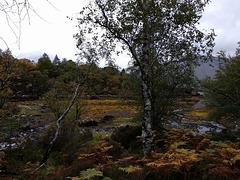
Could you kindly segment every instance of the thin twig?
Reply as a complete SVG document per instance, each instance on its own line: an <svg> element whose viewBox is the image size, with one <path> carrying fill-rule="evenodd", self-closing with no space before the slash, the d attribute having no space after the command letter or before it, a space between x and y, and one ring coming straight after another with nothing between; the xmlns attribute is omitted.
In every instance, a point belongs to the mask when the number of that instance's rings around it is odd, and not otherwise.
<svg viewBox="0 0 240 180"><path fill-rule="evenodd" d="M5 40L1 37L0 38L2 41L3 41L7 48L5 49L9 49L9 47Z"/></svg>
<svg viewBox="0 0 240 180"><path fill-rule="evenodd" d="M20 49L21 43L21 38L22 22L27 18L29 25L30 23L30 12L32 12L36 15L42 20L48 23L51 23L49 22L41 16L38 13L30 3L29 0L12 0L9 2L6 0L0 2L0 12L4 12L3 13L7 22L7 25L15 37L16 39L16 43L19 49ZM56 10L59 11L50 1L51 0L44 0L48 3Z"/></svg>

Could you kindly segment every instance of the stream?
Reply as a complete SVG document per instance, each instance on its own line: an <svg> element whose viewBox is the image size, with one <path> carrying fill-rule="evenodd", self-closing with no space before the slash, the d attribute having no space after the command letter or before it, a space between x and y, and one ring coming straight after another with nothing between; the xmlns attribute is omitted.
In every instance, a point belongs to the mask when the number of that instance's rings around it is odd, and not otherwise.
<svg viewBox="0 0 240 180"><path fill-rule="evenodd" d="M191 130L196 131L200 133L215 132L219 133L223 131L226 127L213 121L200 120L196 121L197 120L192 120L186 119L191 123L184 123L178 122L171 120L169 120L164 124L176 127L178 127L182 128L186 130ZM192 121L193 123L190 122Z"/></svg>
<svg viewBox="0 0 240 180"><path fill-rule="evenodd" d="M183 129L188 130L195 131L201 133L211 132L211 131L219 133L223 131L221 130L227 129L224 126L213 121L200 120L196 120L190 119L186 116L181 113L184 110L180 109L175 110L179 115L179 121L169 120L165 121L164 125L183 128ZM27 130L18 133L18 134L11 138L12 143L8 142L4 142L0 143L0 151L9 148L14 148L18 147L26 141L26 138L30 136L41 132L45 129L55 124L57 122L51 122L51 123L35 128L31 128ZM93 133L108 133L112 132L118 128L114 127L109 127L93 126L95 127L87 128ZM193 108L201 108L205 105L200 102L193 106ZM127 124L123 124L119 126L129 125ZM184 121L186 123L184 123L180 121ZM84 131L84 128L81 130Z"/></svg>
<svg viewBox="0 0 240 180"><path fill-rule="evenodd" d="M166 125L183 128L183 129L196 131L200 133L204 133L213 131L216 132L222 132L223 129L227 129L223 126L213 121L200 120L196 121L197 120L192 120L186 119L190 122L191 121L195 123L185 123L177 122L172 120L168 120L165 124ZM55 124L55 122L53 122L43 126L32 129L30 129L26 131L18 133L16 136L11 138L11 139L13 142L14 143L4 142L0 143L0 150L4 150L11 147L12 148L18 147L23 143L25 142L26 137L36 134L42 131L48 127ZM112 132L118 128L115 127L93 127L89 130L93 133L108 133ZM18 143L14 142L16 140L20 140ZM82 129L83 131L85 130L83 129Z"/></svg>
<svg viewBox="0 0 240 180"><path fill-rule="evenodd" d="M219 133L227 129L224 126L214 121L208 121L203 119L206 117L202 116L198 118L202 119L200 120L191 119L191 118L187 116L182 114L183 110L184 109L178 109L174 112L178 114L179 121L167 120L165 124L168 125L182 128L186 130L190 130L195 131L200 133L215 132ZM200 109L205 107L206 106L204 102L201 100L191 107L194 109ZM187 121L189 123L186 123ZM182 120L183 122L181 122ZM185 123L183 123L184 121Z"/></svg>
<svg viewBox="0 0 240 180"><path fill-rule="evenodd" d="M12 148L18 147L23 143L24 143L27 136L36 134L51 126L57 122L52 122L48 124L36 128L32 128L28 130L20 132L16 135L15 136L10 138L13 143L9 142L4 142L0 143L0 151L3 150L4 150L11 147ZM20 142L15 142L13 141L17 140Z"/></svg>

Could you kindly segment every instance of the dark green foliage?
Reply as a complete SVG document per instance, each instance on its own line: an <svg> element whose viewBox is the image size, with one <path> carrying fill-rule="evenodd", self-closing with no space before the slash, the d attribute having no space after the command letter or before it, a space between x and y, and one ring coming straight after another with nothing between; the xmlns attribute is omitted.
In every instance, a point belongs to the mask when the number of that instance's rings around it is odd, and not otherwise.
<svg viewBox="0 0 240 180"><path fill-rule="evenodd" d="M97 65L93 65L90 74L88 81L86 83L87 89L87 93L91 96L89 97L95 98L100 95L118 95L121 93L122 89L122 76L121 76L119 71L116 67L112 66L108 66L103 68L99 68Z"/></svg>
<svg viewBox="0 0 240 180"><path fill-rule="evenodd" d="M32 71L29 75L30 76L32 76L32 80L31 84L32 82L31 93L33 95L37 95L35 96L39 97L49 90L50 87L49 78L47 74L45 74L38 70L36 70Z"/></svg>
<svg viewBox="0 0 240 180"><path fill-rule="evenodd" d="M23 165L27 164L28 162L33 163L35 163L41 159L41 150L36 148L34 145L34 147L30 147L30 144L27 144L26 143L26 148L19 148L9 149L5 151L6 155L5 158L8 163L7 162L6 171L12 172L10 173L13 174L22 174L23 169ZM27 146L28 145L28 148Z"/></svg>
<svg viewBox="0 0 240 180"><path fill-rule="evenodd" d="M56 119L58 119L62 114L65 110L68 105L68 102L69 100L72 96L74 92L76 84L74 83L64 83L63 81L55 80L52 79L48 81L51 83L51 89L47 92L44 94L42 99L46 104L51 111L53 113L54 113Z"/></svg>
<svg viewBox="0 0 240 180"><path fill-rule="evenodd" d="M111 146L112 144L113 148L111 148L108 152L109 155L113 157L113 160L117 160L118 159L123 158L124 154L127 154L126 150L124 150L120 143L116 141L111 138L107 138L105 139L109 146Z"/></svg>
<svg viewBox="0 0 240 180"><path fill-rule="evenodd" d="M211 139L215 141L228 141L235 142L239 142L240 132L240 130L235 131L225 130L226 131L222 131L221 133L212 132L211 135Z"/></svg>
<svg viewBox="0 0 240 180"><path fill-rule="evenodd" d="M153 88L151 92L152 96L151 100L152 100L153 107L152 112L153 110L153 127L159 126L159 127L163 124L163 119L167 116L169 117L173 115L173 111L179 108L177 104L178 99L180 98L184 99L187 95L185 91L192 88L196 86L196 82L194 78L194 73L190 67L187 68L179 65L178 66L169 64L164 66L164 68L160 68L154 71L154 76L151 80ZM122 92L125 96L129 96L135 100L140 104L142 104L141 87L141 79L139 75L139 70L135 67L130 67L128 70L129 73L124 76L122 86L123 87ZM138 120L142 121L142 114L134 119L136 121Z"/></svg>
<svg viewBox="0 0 240 180"><path fill-rule="evenodd" d="M142 102L141 97L141 79L139 75L139 70L133 67L129 67L126 74L124 76L123 74L122 91L123 96L129 97L133 98L133 99L138 101L139 105Z"/></svg>
<svg viewBox="0 0 240 180"><path fill-rule="evenodd" d="M160 67L153 70L153 76L151 80L152 86L153 87L151 92L152 96L151 100L153 105L152 109L153 113L153 121L152 119L153 126L162 126L163 120L166 116L170 117L173 113L172 111L178 108L177 103L177 99L186 97L185 91L192 88L196 86L196 80L194 77L193 68L189 67L184 64L179 65L169 63L163 66L165 67ZM136 100L140 104L142 104L141 87L141 81L140 72L137 67L132 66L128 68L128 73L123 77L123 81L122 86L123 87L122 91L126 96L130 96ZM139 120L142 118L138 118Z"/></svg>
<svg viewBox="0 0 240 180"><path fill-rule="evenodd" d="M76 81L81 72L81 71L76 63L71 60L67 61L65 61L60 64L57 68L59 74L58 79L59 79L65 83L70 83L68 82Z"/></svg>
<svg viewBox="0 0 240 180"><path fill-rule="evenodd" d="M92 139L92 134L88 131L84 132L84 133L79 130L81 129L72 127L69 124L68 127L65 127L61 128L61 131L57 141L56 140L56 144L54 146L53 151L57 151L59 152L68 154L68 156L72 156L81 148L83 144ZM46 135L45 139L46 138L52 137L55 132L55 130L51 131L50 130L50 134Z"/></svg>
<svg viewBox="0 0 240 180"><path fill-rule="evenodd" d="M72 127L67 127L69 128L63 128L61 131L60 135L55 143L52 151L54 152L56 152L50 155L50 159L51 159L57 164L69 165L74 161L79 150L86 142L92 139L92 135L89 131L82 133L84 132L80 132L80 130Z"/></svg>
<svg viewBox="0 0 240 180"><path fill-rule="evenodd" d="M219 56L220 65L219 69L216 73L215 77L213 79L207 78L203 80L202 84L205 89L204 97L208 107L213 110L209 115L210 119L218 120L222 117L226 116L238 118L240 117L240 95L239 97L240 91L240 56L238 53L235 57L226 56L226 54L220 51Z"/></svg>
<svg viewBox="0 0 240 180"><path fill-rule="evenodd" d="M54 65L51 61L49 57L46 53L44 53L41 58L38 59L38 63L37 64L36 69L43 73L48 75L49 79L50 78L56 77L54 70Z"/></svg>
<svg viewBox="0 0 240 180"><path fill-rule="evenodd" d="M124 148L129 150L130 151L139 152L140 154L141 150L141 142L139 138L136 137L141 136L142 130L141 126L131 126L125 125L127 126L119 127L111 136L111 138L116 141L120 143Z"/></svg>
<svg viewBox="0 0 240 180"><path fill-rule="evenodd" d="M55 55L53 62L54 64L58 66L59 64L60 66L61 62L57 55Z"/></svg>
<svg viewBox="0 0 240 180"><path fill-rule="evenodd" d="M153 126L161 126L162 120L163 120L165 116L170 116L172 113L172 111L179 108L177 105L177 100L180 98L184 98L185 94L184 93L186 89L190 89L196 85L194 82L194 75L193 70L189 67L185 66L184 64L180 65L171 64L167 64L162 69L160 68L154 72L154 78L152 79L153 87L152 91L153 115Z"/></svg>

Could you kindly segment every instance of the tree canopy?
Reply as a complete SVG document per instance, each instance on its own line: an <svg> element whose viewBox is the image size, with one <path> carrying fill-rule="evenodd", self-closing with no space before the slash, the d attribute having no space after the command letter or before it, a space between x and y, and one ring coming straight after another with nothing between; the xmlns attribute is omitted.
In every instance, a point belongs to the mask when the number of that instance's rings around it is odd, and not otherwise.
<svg viewBox="0 0 240 180"><path fill-rule="evenodd" d="M152 92L153 88L153 77L170 63L172 67L184 70L192 68L192 65L196 64L200 56L205 59L211 55L213 45L214 33L205 34L198 29L196 25L201 17L205 6L207 5L209 1L195 0L191 1L187 0L180 1L174 0L167 1L159 0L154 0L150 1L144 0L130 0L126 1L120 0L95 0L82 9L79 15L79 33L75 36L78 40L78 46L81 51L86 49L97 57L104 58L109 61L113 52L119 53L118 46L122 47L122 49L128 51L132 59L133 64L138 68L140 72L143 106L143 123L142 127L143 151L145 155L150 155L152 145L152 126L154 103ZM85 56L84 52L80 55Z"/></svg>

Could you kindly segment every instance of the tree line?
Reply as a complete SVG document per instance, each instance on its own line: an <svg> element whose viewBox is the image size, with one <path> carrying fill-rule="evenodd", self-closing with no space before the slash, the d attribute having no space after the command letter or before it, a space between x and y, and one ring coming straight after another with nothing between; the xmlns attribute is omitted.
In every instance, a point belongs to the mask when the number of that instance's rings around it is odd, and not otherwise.
<svg viewBox="0 0 240 180"><path fill-rule="evenodd" d="M63 59L63 61L59 61L57 55L53 61L51 61L48 55L44 53L39 59L37 63L28 59L20 59L14 58L9 50L5 51L1 51L0 57L1 83L0 89L1 93L1 102L4 102L4 99L11 98L18 98L31 97L37 99L42 96L52 88L55 86L60 86L65 87L65 91L70 91L68 85L69 84L77 82L79 77L84 75L88 65L80 65L76 62L69 60ZM124 69L121 73L116 67L112 66L101 68L94 64L86 86L88 87L87 92L89 96L101 95L106 94L115 95L119 95L121 92L121 85L126 74Z"/></svg>
<svg viewBox="0 0 240 180"><path fill-rule="evenodd" d="M37 63L28 59L17 59L12 55L10 50L2 51L1 49L0 60L1 79L0 94L1 110L4 106L10 100L16 101L21 100L34 100L43 98L46 102L51 99L53 102L57 101L50 98L55 97L59 99L64 99L73 94L78 81L88 73L89 73L88 78L84 85L82 92L85 98L92 99L103 97L115 97L130 98L136 100L140 105L142 104L140 71L134 64L125 70L125 69L120 70L117 66L111 63L106 67L101 68L97 64L93 63L89 72L86 72L90 65L86 64L79 64L71 60L64 59L61 61L57 56L51 61L50 57L45 53L39 58ZM157 119L160 119L167 114L173 109L177 99L183 96L186 89L191 88L195 83L194 75L192 71L186 72L175 69L169 66L157 74L154 80L154 88L152 92L154 98L155 118L154 125L159 125L162 123Z"/></svg>

